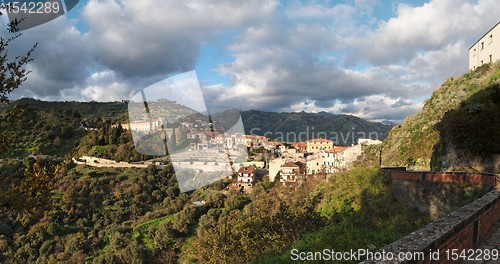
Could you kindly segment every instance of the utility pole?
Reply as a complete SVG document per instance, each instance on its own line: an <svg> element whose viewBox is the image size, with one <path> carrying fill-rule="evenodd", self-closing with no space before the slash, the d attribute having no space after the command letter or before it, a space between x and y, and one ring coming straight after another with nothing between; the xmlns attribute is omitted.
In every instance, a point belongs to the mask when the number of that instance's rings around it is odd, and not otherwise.
<svg viewBox="0 0 500 264"><path fill-rule="evenodd" d="M383 144L379 145L379 168L383 167L382 166L382 145Z"/></svg>

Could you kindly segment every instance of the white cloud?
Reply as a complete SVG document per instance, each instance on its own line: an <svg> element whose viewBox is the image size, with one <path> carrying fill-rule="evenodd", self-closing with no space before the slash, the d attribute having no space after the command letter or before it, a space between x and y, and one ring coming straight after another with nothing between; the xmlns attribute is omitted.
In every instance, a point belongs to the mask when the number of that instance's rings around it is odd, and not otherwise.
<svg viewBox="0 0 500 264"><path fill-rule="evenodd" d="M368 61L376 65L381 64L397 63L403 61L407 62L420 52L424 52L432 50L438 50L451 43L464 40L470 43L478 37L481 32L485 31L497 22L498 17L492 15L500 12L500 7L496 0L482 0L475 4L465 0L434 0L421 6L413 7L403 4L399 4L397 10L397 16L381 22L376 30L372 32L368 32L364 38L359 40L360 45L356 48L370 47L366 53L353 55L358 60L368 59Z"/></svg>
<svg viewBox="0 0 500 264"><path fill-rule="evenodd" d="M275 3L271 1L246 1L244 5L233 1L185 1L123 0L119 2L112 0L102 1L90 0L83 11L83 16L92 30L88 36L93 56L106 67L110 68L126 77L182 72L192 70L202 48L204 44L211 40L216 32L236 28L265 20L275 7Z"/></svg>
<svg viewBox="0 0 500 264"><path fill-rule="evenodd" d="M365 118L399 120L417 110L422 99L429 96L436 87L451 75L461 74L467 70L467 49L473 42L498 21L494 14L500 13L500 7L496 0L433 0L420 6L395 5L395 16L386 21L378 19L374 6L384 4L375 0L356 0L349 4L324 4L320 1L284 3L268 0L253 0L242 3L228 0L189 1L117 0L89 0L80 15L90 30L83 35L65 16L27 32L16 43L16 51L25 51L35 40L40 43L30 68L33 70L23 88L15 92L17 97L25 95L48 99L112 100L127 99L133 91L147 86L176 73L192 70L198 61L203 47L208 43L220 43L220 37L230 35L230 42L225 48L232 61L216 66L218 73L230 76L231 83L203 87L205 99L212 105L252 109L292 111L308 109L354 114Z"/></svg>

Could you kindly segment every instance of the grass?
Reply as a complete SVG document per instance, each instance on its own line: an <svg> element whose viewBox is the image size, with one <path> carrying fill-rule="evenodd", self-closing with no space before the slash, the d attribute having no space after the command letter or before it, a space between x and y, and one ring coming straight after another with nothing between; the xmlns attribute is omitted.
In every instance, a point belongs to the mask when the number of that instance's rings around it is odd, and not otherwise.
<svg viewBox="0 0 500 264"><path fill-rule="evenodd" d="M318 231L310 233L305 236L292 246L292 248L280 254L265 256L256 259L250 263L290 263L292 255L291 249L296 249L300 252L321 252L326 249L334 250L337 252L346 252L351 250L366 249L373 251L402 237L404 235L396 232L389 232L385 229L366 226L358 226L347 223L338 223L340 224L326 226ZM335 262L338 263L358 263L358 261ZM299 261L296 263L308 263ZM315 263L323 263L321 260ZM325 263L330 262L324 261Z"/></svg>
<svg viewBox="0 0 500 264"><path fill-rule="evenodd" d="M435 126L442 123L449 117L445 114L458 109L465 103L470 103L471 100L486 105L491 105L492 97L488 91L490 87L500 79L500 62L492 65L488 64L478 68L474 71L469 72L460 77L450 78L443 83L440 88L436 89L431 96L426 102L422 110L418 113L405 119L402 125L393 128L384 143L383 160L383 166L406 166L412 169L422 170L437 169L431 163L432 159L439 159L439 157L433 156L435 148L443 138L440 129ZM462 121L469 122L476 117L464 115L457 120L461 120L457 126L461 125ZM477 132L481 132L481 127L485 125L493 125L484 123L478 127ZM446 152L441 152L442 157L450 154ZM480 134L475 131L471 131L475 134Z"/></svg>
<svg viewBox="0 0 500 264"><path fill-rule="evenodd" d="M147 236L148 231L152 225L153 226L155 230L161 224L167 221L173 221L175 217L176 213L170 215L152 219L149 220L141 223L135 226L134 231L134 233L132 237L134 239L139 238L141 239L143 244L149 249L153 249L154 247L154 241L152 237L148 235Z"/></svg>

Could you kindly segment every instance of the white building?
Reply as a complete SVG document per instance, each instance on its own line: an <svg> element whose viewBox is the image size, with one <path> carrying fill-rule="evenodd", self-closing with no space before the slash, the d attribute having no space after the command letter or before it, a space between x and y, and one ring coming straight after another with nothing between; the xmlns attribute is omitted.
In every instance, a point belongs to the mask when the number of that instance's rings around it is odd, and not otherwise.
<svg viewBox="0 0 500 264"><path fill-rule="evenodd" d="M340 147L340 146L321 153L322 163L326 173L334 173L338 172L343 168L345 167L344 152L347 148L348 147Z"/></svg>
<svg viewBox="0 0 500 264"><path fill-rule="evenodd" d="M500 21L496 25L487 32L475 43L469 48L469 70L474 70L474 69L487 63L492 63L500 60Z"/></svg>
<svg viewBox="0 0 500 264"><path fill-rule="evenodd" d="M282 158L276 158L278 159L271 160L269 163L269 180L270 182L274 182L276 176L280 170L282 165L286 162L286 160Z"/></svg>
<svg viewBox="0 0 500 264"><path fill-rule="evenodd" d="M307 156L306 163L306 172L308 175L312 175L320 173L324 171L324 168L321 156L321 153L315 153L315 154Z"/></svg>
<svg viewBox="0 0 500 264"><path fill-rule="evenodd" d="M256 180L255 175L255 166L249 166L247 167L242 167L238 170L238 174L237 181L239 187L243 187L243 191L247 192L251 190Z"/></svg>
<svg viewBox="0 0 500 264"><path fill-rule="evenodd" d="M358 158L362 154L361 144L359 144L349 147L335 147L332 149L321 153L321 159L323 167L324 172L329 173L335 173L344 170L348 169Z"/></svg>
<svg viewBox="0 0 500 264"><path fill-rule="evenodd" d="M238 170L238 182L243 183L248 183L253 184L255 181L255 172L254 174L255 167L253 166L244 167L246 166L242 167Z"/></svg>
<svg viewBox="0 0 500 264"><path fill-rule="evenodd" d="M383 142L379 140L375 140L367 138L359 138L358 140L358 144L365 146L368 145L378 145L383 143Z"/></svg>
<svg viewBox="0 0 500 264"><path fill-rule="evenodd" d="M289 161L282 165L281 164L280 173L280 178L281 176L280 182L296 182L304 180L304 164L299 162L293 162Z"/></svg>

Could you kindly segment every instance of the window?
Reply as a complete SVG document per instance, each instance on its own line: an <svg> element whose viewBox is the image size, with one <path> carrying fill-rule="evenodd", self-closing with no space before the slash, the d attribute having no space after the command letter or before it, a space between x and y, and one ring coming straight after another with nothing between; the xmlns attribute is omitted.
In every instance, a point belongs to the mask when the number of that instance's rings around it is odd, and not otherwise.
<svg viewBox="0 0 500 264"><path fill-rule="evenodd" d="M489 43L491 44L493 40L492 35L492 33L489 37L490 39Z"/></svg>
<svg viewBox="0 0 500 264"><path fill-rule="evenodd" d="M483 65L483 60L481 60L481 65Z"/></svg>
<svg viewBox="0 0 500 264"><path fill-rule="evenodd" d="M484 48L484 42L481 42L481 50L485 49Z"/></svg>
<svg viewBox="0 0 500 264"><path fill-rule="evenodd" d="M490 54L489 57L489 62L492 63L492 54Z"/></svg>
<svg viewBox="0 0 500 264"><path fill-rule="evenodd" d="M477 56L476 55L476 48L474 48L473 51L473 57Z"/></svg>

